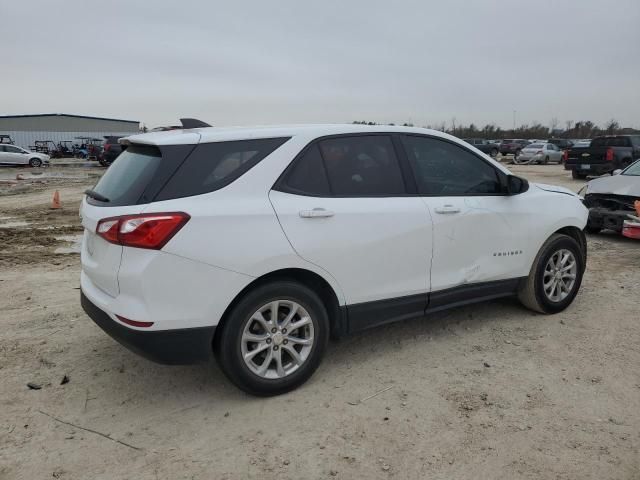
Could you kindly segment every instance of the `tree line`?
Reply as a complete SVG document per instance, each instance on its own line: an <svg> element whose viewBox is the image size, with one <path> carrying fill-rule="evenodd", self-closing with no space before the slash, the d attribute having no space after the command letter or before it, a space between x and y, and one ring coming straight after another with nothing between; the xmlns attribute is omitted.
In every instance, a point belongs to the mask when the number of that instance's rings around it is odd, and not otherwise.
<svg viewBox="0 0 640 480"><path fill-rule="evenodd" d="M552 120L550 126L546 126L539 123L521 125L513 129L504 129L494 124L487 124L483 126L477 126L473 123L466 125L457 125L454 117L450 123L442 122L432 125L427 125L422 127L444 132L462 138L474 138L497 139L513 138L532 139L557 138L587 139L602 135L627 134L640 134L640 130L621 127L618 121L612 119L605 123L602 127L589 120L583 121L565 121L564 128L560 128L560 124L556 118ZM354 121L353 124L374 125L379 123L367 121ZM403 126L414 127L413 123L402 123ZM393 122L388 125L395 125Z"/></svg>

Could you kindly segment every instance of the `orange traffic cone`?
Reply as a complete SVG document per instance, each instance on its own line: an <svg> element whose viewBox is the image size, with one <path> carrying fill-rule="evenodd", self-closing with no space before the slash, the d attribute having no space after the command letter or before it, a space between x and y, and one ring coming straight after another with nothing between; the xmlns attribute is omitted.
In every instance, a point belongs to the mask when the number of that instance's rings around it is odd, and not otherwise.
<svg viewBox="0 0 640 480"><path fill-rule="evenodd" d="M60 209L62 208L60 200L60 198L58 190L57 189L54 193L51 207L49 208L54 209Z"/></svg>

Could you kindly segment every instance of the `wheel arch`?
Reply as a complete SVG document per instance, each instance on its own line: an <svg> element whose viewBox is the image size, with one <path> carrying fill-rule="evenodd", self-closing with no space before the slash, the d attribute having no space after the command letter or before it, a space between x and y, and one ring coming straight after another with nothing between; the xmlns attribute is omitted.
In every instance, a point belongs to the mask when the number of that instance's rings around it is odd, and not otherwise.
<svg viewBox="0 0 640 480"><path fill-rule="evenodd" d="M568 236L572 238L577 242L580 247L583 257L583 261L586 266L587 254L587 245L586 236L583 230L577 227L573 226L567 226L559 229L554 232L554 234L563 234Z"/></svg>
<svg viewBox="0 0 640 480"><path fill-rule="evenodd" d="M272 271L254 279L239 292L229 304L221 317L216 329L213 341L214 348L220 337L220 334L231 312L241 299L250 291L259 286L275 281L288 280L292 280L309 288L319 295L327 310L331 327L331 334L334 338L344 336L348 331L347 319L343 308L341 308L338 296L329 282L320 275L312 271L301 268L285 268Z"/></svg>

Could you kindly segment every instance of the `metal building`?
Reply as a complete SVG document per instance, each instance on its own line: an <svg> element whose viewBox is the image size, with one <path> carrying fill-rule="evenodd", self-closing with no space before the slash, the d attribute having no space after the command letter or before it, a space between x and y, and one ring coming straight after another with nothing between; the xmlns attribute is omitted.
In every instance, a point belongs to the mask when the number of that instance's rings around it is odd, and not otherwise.
<svg viewBox="0 0 640 480"><path fill-rule="evenodd" d="M51 114L19 115L0 116L0 135L9 135L16 145L29 149L35 145L35 141L45 141L50 140L57 144L61 141L70 141L81 144L82 140L76 137L102 138L106 136L124 136L139 133L140 124L138 121L114 119L57 113Z"/></svg>

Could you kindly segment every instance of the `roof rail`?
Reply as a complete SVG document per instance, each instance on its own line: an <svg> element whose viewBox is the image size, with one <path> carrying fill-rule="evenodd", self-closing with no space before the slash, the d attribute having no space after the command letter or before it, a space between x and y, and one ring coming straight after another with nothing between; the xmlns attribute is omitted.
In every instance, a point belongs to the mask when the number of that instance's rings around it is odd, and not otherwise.
<svg viewBox="0 0 640 480"><path fill-rule="evenodd" d="M182 118L180 119L182 126L182 128L186 129L211 127L212 126L200 120L192 118Z"/></svg>

